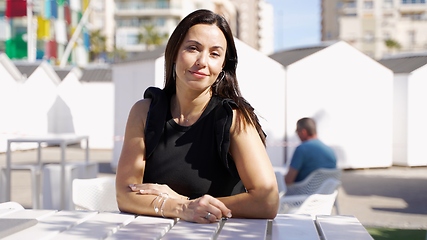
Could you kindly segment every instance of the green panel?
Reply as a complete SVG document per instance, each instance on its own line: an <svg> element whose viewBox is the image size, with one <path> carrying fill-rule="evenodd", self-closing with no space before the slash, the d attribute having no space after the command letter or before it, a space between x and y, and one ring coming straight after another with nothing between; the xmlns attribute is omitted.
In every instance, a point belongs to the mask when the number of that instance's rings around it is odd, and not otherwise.
<svg viewBox="0 0 427 240"><path fill-rule="evenodd" d="M5 51L7 55L10 59L20 59L25 58L28 56L27 49L27 42L26 42L22 39L22 35L19 35L6 41L5 47L6 47Z"/></svg>

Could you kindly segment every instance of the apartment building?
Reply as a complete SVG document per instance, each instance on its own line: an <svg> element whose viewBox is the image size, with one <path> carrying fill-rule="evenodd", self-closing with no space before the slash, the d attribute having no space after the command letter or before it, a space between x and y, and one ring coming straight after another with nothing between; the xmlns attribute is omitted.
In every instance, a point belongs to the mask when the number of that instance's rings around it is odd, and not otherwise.
<svg viewBox="0 0 427 240"><path fill-rule="evenodd" d="M115 0L114 21L115 19L115 32L108 36L109 40L114 37L115 43L117 48L121 48L129 52L137 52L146 50L148 47L138 41L138 36L141 32L144 25L153 25L159 33L170 35L180 20L194 10L203 8L208 9L225 16L235 36L250 46L267 54L272 53L274 44L273 31L273 11L271 6L263 0L157 0Z"/></svg>
<svg viewBox="0 0 427 240"><path fill-rule="evenodd" d="M347 42L366 54L376 59L378 59L398 53L413 53L427 51L427 5L426 0L322 0L321 4L322 8L322 34L322 41L343 40Z"/></svg>

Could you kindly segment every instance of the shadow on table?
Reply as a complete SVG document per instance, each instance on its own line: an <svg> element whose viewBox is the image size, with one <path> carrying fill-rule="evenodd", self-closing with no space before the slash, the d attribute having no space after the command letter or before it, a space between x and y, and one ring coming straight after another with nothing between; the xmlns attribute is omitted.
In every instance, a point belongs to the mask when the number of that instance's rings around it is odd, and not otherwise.
<svg viewBox="0 0 427 240"><path fill-rule="evenodd" d="M348 195L359 196L378 196L401 199L407 203L407 208L389 208L385 207L383 208L377 207L373 208L374 210L405 213L416 214L427 214L427 180L419 178L407 178L384 176L380 176L361 174L356 173L359 170L348 170L343 172L342 181L342 188Z"/></svg>

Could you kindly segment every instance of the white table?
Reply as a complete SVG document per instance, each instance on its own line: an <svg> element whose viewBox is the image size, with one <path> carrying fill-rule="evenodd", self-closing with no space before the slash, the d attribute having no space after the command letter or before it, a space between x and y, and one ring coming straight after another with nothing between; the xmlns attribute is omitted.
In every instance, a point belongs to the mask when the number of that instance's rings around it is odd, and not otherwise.
<svg viewBox="0 0 427 240"><path fill-rule="evenodd" d="M55 145L59 145L61 149L61 157L60 161L61 169L60 183L61 189L60 188L61 200L61 209L64 209L65 203L65 173L66 153L66 149L68 145L80 143L84 140L86 144L85 155L85 160L87 164L89 161L89 136L70 134L47 134L49 135L37 136L28 136L13 138L7 140L6 171L6 188L5 197L6 201L10 201L11 195L11 168L12 164L11 155L11 145L14 143L38 143L37 158L37 164L41 170L42 165L41 148L42 144ZM36 196L35 200L39 201L39 196ZM37 202L36 205L40 206L40 202Z"/></svg>
<svg viewBox="0 0 427 240"><path fill-rule="evenodd" d="M356 218L352 216L318 216L315 221L309 215L281 214L272 220L264 219L243 219L233 218L210 224L200 224L158 217L138 216L128 214L105 212L66 211L44 210L24 210L0 209L0 225L13 222L16 229L11 229L5 226L0 226L0 238L9 239L129 239L240 239L256 239L287 240L293 239L304 240L322 239L333 240L351 239L374 240Z"/></svg>

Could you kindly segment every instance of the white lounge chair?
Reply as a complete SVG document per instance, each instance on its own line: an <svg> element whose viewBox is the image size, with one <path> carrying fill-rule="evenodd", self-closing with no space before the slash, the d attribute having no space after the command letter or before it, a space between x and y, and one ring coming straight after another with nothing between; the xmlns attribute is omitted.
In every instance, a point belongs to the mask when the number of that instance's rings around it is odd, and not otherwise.
<svg viewBox="0 0 427 240"><path fill-rule="evenodd" d="M294 195L288 196L286 195L280 198L279 213L296 213L316 215L322 214L323 215L330 215L337 197L338 189L342 182L333 178L329 178L324 181L321 185L314 193L310 194L306 194Z"/></svg>
<svg viewBox="0 0 427 240"><path fill-rule="evenodd" d="M302 181L295 183L291 185L287 186L286 190L285 197L296 195L309 195L317 193L321 185L325 180L330 178L335 179L340 181L341 179L342 169L332 169L322 168L313 172ZM339 210L338 201L336 200L334 204L335 208L337 214L339 214Z"/></svg>
<svg viewBox="0 0 427 240"><path fill-rule="evenodd" d="M322 168L318 169L313 172L303 180L299 182L297 182L291 185L287 186L286 194L287 196L292 195L312 194L316 192L324 181L327 179L332 178L339 180L341 179L341 169L333 169Z"/></svg>
<svg viewBox="0 0 427 240"><path fill-rule="evenodd" d="M99 177L101 178L81 179L74 179L72 186L72 197L74 205L76 210L104 211L119 212L116 200L115 177Z"/></svg>

